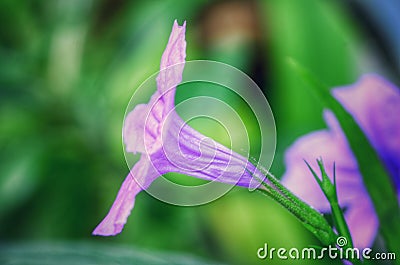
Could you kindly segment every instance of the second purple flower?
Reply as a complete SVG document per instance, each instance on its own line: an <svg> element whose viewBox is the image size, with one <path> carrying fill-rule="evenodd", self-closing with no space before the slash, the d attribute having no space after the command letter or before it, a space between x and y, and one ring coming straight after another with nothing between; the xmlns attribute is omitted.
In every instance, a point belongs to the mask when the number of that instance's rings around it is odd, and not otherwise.
<svg viewBox="0 0 400 265"><path fill-rule="evenodd" d="M333 176L333 164L336 163L336 178L339 203L345 212L345 217L352 235L355 246L361 248L371 246L378 231L379 223L371 200L365 187L352 151L340 126L334 115L330 112L326 112L325 116L329 129L311 133L298 139L286 152L285 160L287 168L286 172L282 179L284 184L297 195L311 205L323 212L329 211L330 205L310 173L304 161L312 162L321 157L324 161L329 176ZM378 75L369 74L364 76L355 85L334 89L333 94L337 99L355 119L366 135L368 139L379 155L392 179L393 185L400 196L400 120L398 116L400 112L400 93L397 87Z"/></svg>

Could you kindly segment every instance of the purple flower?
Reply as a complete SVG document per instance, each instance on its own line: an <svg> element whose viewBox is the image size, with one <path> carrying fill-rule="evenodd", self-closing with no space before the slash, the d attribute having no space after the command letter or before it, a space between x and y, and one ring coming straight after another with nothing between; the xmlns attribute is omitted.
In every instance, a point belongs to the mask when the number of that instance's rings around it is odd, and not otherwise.
<svg viewBox="0 0 400 265"><path fill-rule="evenodd" d="M329 129L311 133L298 139L286 152L285 159L287 170L283 177L283 184L304 200L319 210L325 212L329 211L330 206L308 169L304 161L314 162L316 158L322 157L328 173L332 178L333 163L336 163L336 176L338 196L340 206L345 209L345 217L352 235L355 246L360 248L369 246L373 243L379 224L374 208L362 180L357 163L338 122L332 113L327 111L325 117ZM398 88L378 75L365 75L354 85L333 89L333 95L355 119L366 135L372 145L378 153L393 181L399 195L400 193L400 121L399 117L400 109L400 93Z"/></svg>
<svg viewBox="0 0 400 265"><path fill-rule="evenodd" d="M182 80L182 74L184 69L186 44L185 37L185 23L180 27L175 20L167 46L162 56L159 74L157 78L157 90L152 96L149 103L137 105L132 112L128 114L124 123L123 137L127 152L141 153L140 159L133 167L123 183L109 212L102 222L95 228L93 235L115 235L121 232L134 205L136 195L141 191L148 188L153 181L163 174L170 172L176 172L207 180L216 181L246 187L253 187L260 182L253 179L252 174L257 174L259 179L265 178L247 159L196 131L185 123L174 110L174 99L176 87Z"/></svg>

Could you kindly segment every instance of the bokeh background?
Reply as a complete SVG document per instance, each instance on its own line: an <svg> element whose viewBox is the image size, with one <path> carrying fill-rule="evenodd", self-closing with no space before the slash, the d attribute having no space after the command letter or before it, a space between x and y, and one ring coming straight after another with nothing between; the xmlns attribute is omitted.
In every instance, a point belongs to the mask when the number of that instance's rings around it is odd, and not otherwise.
<svg viewBox="0 0 400 265"><path fill-rule="evenodd" d="M174 1L82 0L30 1L2 0L0 4L0 241L2 248L12 245L17 249L22 244L60 244L66 248L84 243L88 247L114 252L120 247L137 253L146 252L180 253L226 264L253 264L266 263L257 259L256 252L265 242L274 247L305 247L318 244L317 240L280 206L260 194L237 188L215 202L197 207L177 207L160 202L143 192L137 198L135 207L122 234L110 238L92 237L91 232L108 211L123 180L128 172L122 148L121 131L125 110L134 91L147 77L156 72L174 20L187 23L187 60L203 59L219 61L233 65L253 78L266 95L275 117L277 129L277 151L271 172L279 178L284 172L283 153L297 137L325 126L322 119L322 105L315 99L290 66L287 58L293 58L314 72L319 78L332 87L355 82L362 73L378 72L398 85L400 80L400 2L396 0L346 0ZM202 132L216 139L221 138L211 123L201 127ZM297 263L273 259L268 264ZM332 263L324 260L308 262L312 264ZM124 263L137 264L128 256Z"/></svg>

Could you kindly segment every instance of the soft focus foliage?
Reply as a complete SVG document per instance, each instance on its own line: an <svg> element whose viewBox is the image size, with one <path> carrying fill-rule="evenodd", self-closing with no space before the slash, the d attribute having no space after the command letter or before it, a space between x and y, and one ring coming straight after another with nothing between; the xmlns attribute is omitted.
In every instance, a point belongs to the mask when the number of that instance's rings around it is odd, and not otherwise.
<svg viewBox="0 0 400 265"><path fill-rule="evenodd" d="M286 62L289 57L295 58L331 87L353 83L361 73L374 71L383 74L397 84L399 75L397 39L393 37L398 30L398 24L386 22L394 15L384 13L387 8L370 8L379 0L359 1L278 0L260 1L129 1L119 0L23 1L3 0L0 5L0 131L0 239L5 247L11 241L47 240L52 241L77 240L98 241L113 245L118 243L145 249L183 252L230 264L257 264L256 250L266 242L273 247L301 247L318 243L295 219L274 203L257 194L239 188L213 203L199 207L184 208L164 204L143 193L123 233L115 238L93 238L91 232L110 205L128 169L124 161L121 139L121 130L125 109L132 94L145 79L156 71L174 19L187 22L187 60L200 59L217 60L231 64L251 76L263 90L269 101L276 118L278 137L278 150L271 172L279 177L284 171L282 158L284 149L300 135L324 126L321 116L322 105L310 94ZM208 126L192 126L219 141L221 129L218 124L204 123ZM396 1L387 1L395 7L388 10L399 10ZM280 260L271 260L268 264L280 264ZM177 99L183 96L178 88Z"/></svg>

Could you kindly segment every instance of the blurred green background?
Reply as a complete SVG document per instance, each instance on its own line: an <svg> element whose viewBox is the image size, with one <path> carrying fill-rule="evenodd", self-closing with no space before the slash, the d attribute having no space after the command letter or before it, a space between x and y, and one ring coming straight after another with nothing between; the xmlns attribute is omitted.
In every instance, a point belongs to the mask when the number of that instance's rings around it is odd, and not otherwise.
<svg viewBox="0 0 400 265"><path fill-rule="evenodd" d="M398 83L400 61L398 28L384 8L373 8L377 1L281 0L259 1L138 1L116 0L23 1L3 0L0 4L0 182L0 244L4 246L28 242L86 242L108 246L151 251L180 252L227 264L251 264L266 263L257 259L256 252L265 242L274 247L302 247L319 244L316 239L276 203L259 194L236 188L227 195L209 204L197 207L177 207L160 202L143 192L137 198L135 207L121 235L105 238L91 236L91 232L108 211L123 180L128 172L122 148L121 131L125 109L134 91L147 77L156 72L174 20L187 23L187 60L204 59L221 61L235 66L253 78L266 95L274 114L277 128L277 151L271 171L279 178L284 172L283 155L285 148L299 136L325 126L322 119L322 107L308 91L288 64L288 58L294 58L307 67L331 87L352 83L364 72L378 72ZM268 260L268 264L297 263L293 261ZM202 130L213 138L214 127ZM311 265L332 261L310 261ZM396 5L395 1L387 0L386 4Z"/></svg>

